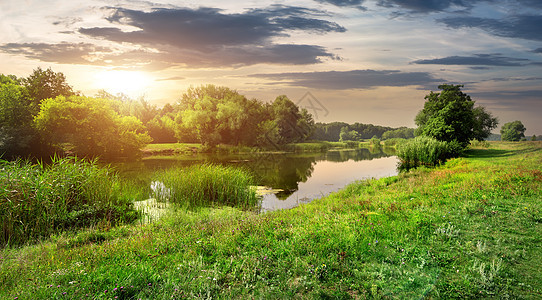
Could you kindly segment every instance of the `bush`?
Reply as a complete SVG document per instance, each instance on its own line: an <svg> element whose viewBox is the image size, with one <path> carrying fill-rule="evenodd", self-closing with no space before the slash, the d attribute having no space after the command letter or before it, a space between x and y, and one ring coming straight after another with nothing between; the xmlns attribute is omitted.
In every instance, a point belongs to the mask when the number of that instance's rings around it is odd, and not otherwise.
<svg viewBox="0 0 542 300"><path fill-rule="evenodd" d="M414 168L422 165L429 166L434 166L443 163L448 158L452 157L452 154L459 153L458 146L460 147L459 143L450 143L439 141L433 138L425 136L420 136L407 141L399 145L397 154L401 163L401 168L406 169Z"/></svg>
<svg viewBox="0 0 542 300"><path fill-rule="evenodd" d="M74 158L55 158L50 165L40 164L33 164L28 161L16 161L10 162L0 161L0 216L2 220L2 228L0 238L0 245L10 244L15 245L65 230L95 225L100 223L109 226L135 220L140 214L133 209L132 203L134 199L130 196L126 185L108 168L100 168L95 161L89 162Z"/></svg>
<svg viewBox="0 0 542 300"><path fill-rule="evenodd" d="M246 208L255 207L258 201L255 190L250 187L253 185L253 178L247 171L240 169L231 167L208 164L203 165L196 165L186 168L180 168L164 170L155 175L155 180L152 196L160 201L169 201L188 208L207 206L222 206L222 205Z"/></svg>

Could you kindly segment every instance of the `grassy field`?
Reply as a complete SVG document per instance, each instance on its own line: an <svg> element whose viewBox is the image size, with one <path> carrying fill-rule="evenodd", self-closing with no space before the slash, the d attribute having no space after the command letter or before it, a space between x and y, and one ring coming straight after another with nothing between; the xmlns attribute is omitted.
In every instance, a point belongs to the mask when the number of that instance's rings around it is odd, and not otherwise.
<svg viewBox="0 0 542 300"><path fill-rule="evenodd" d="M394 177L354 183L337 193L290 210L260 214L229 208L204 208L196 210L176 210L152 223L66 233L34 245L0 250L0 299L183 299L198 298L237 299L257 298L377 299L396 298L412 299L489 298L542 299L542 142L523 142L519 143L491 143L489 147L469 150L466 157L452 160L435 169L422 168Z"/></svg>

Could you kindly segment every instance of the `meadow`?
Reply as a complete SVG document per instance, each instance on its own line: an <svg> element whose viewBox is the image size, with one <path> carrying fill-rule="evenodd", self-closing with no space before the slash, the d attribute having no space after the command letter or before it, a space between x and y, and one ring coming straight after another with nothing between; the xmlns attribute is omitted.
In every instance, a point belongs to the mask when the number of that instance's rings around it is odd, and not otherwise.
<svg viewBox="0 0 542 300"><path fill-rule="evenodd" d="M237 208L211 206L194 209L176 208L155 222L130 224L113 227L97 227L76 231L66 231L27 245L3 247L0 251L0 299L175 299L318 298L322 299L451 298L542 298L542 142L502 143L481 144L467 151L464 157L449 160L436 168L421 167L393 177L355 182L339 192L293 209L261 214Z"/></svg>

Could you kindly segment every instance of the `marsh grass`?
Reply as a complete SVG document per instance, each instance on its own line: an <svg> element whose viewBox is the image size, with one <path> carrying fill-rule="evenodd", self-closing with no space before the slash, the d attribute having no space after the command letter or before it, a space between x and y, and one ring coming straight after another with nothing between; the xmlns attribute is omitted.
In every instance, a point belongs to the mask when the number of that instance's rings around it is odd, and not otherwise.
<svg viewBox="0 0 542 300"><path fill-rule="evenodd" d="M91 226L100 223L110 226L133 221L139 216L132 206L132 201L138 197L137 190L120 180L110 168L99 167L95 161L86 161L76 158L54 158L50 164L39 163L35 164L25 160L21 160L10 162L0 161L0 216L2 220L0 240L0 245L16 245L36 240L64 230Z"/></svg>
<svg viewBox="0 0 542 300"><path fill-rule="evenodd" d="M209 164L196 165L185 168L180 168L164 170L157 173L155 177L156 186L150 196L164 202L168 201L182 207L189 208L216 206L227 206L238 207L246 209L256 207L258 200L254 188L250 187L254 185L253 177L248 171L234 167Z"/></svg>
<svg viewBox="0 0 542 300"><path fill-rule="evenodd" d="M397 153L401 163L400 167L407 170L421 166L434 166L442 164L448 157L448 146L446 142L438 141L436 139L425 136L420 136L404 142L399 145Z"/></svg>

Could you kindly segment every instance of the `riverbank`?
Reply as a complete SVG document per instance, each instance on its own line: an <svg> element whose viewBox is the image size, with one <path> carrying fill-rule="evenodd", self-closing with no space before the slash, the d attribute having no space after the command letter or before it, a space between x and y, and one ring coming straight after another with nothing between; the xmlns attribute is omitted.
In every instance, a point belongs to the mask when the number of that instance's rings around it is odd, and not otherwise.
<svg viewBox="0 0 542 300"><path fill-rule="evenodd" d="M435 169L419 169L393 177L354 183L339 192L293 209L259 215L235 209L201 209L194 211L175 211L154 223L102 229L59 235L37 245L0 250L0 299L119 299L246 298L417 298L424 296L444 299L458 297L466 298L485 297L542 298L542 202L542 142L519 143L490 143L489 147L470 150L464 158L454 159Z"/></svg>
<svg viewBox="0 0 542 300"><path fill-rule="evenodd" d="M355 141L339 142L317 141L308 142L287 144L280 147L268 145L267 147L256 147L228 145L218 145L213 149L205 148L202 144L194 143L175 143L149 144L141 149L141 155L146 156L170 155L185 154L208 153L210 152L225 153L243 153L266 152L322 152L334 148L338 149L355 148L371 148L370 142L359 142Z"/></svg>

